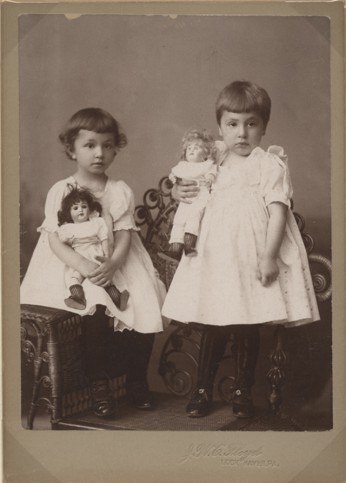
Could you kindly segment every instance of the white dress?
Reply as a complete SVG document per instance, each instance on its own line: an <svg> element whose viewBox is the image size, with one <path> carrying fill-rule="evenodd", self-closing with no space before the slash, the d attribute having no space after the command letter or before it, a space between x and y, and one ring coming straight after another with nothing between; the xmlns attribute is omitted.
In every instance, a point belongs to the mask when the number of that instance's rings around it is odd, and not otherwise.
<svg viewBox="0 0 346 483"><path fill-rule="evenodd" d="M163 331L162 318L160 311L165 294L165 289L137 233L138 229L133 218L134 206L134 199L132 191L125 182L108 179L104 192L94 194L102 206L104 219L108 228L110 254L114 247L113 231L122 230L131 230L131 243L129 253L122 267L116 271L113 282L119 290L127 289L131 295L126 309L120 312L104 289L93 284L87 278L83 283L87 305L85 310L76 310L69 308L69 311L84 315L91 315L95 312L97 304L105 306L107 315L114 318L114 326L116 330L131 329L144 333ZM38 229L41 234L21 286L20 299L21 303L47 306L66 310L64 300L69 294L64 282L64 265L55 255L50 248L48 240L48 233L57 231L57 213L61 206L62 199L69 191L69 185L77 186L76 180L72 176L64 180L57 182L50 190L47 196L45 211L45 219Z"/></svg>
<svg viewBox="0 0 346 483"><path fill-rule="evenodd" d="M292 191L288 169L282 149L278 147L270 147L267 152L257 146L242 164L229 167L220 166L212 199L208 203L202 223L200 236L197 244L198 256L194 258L183 257L178 267L166 297L162 312L167 318L187 323L192 322L222 326L234 324L280 323L289 326L294 326L319 320L319 314L305 248L293 214L289 208L285 232L278 259L280 271L277 281L267 287L262 286L256 275L259 263L265 247L267 229L269 217L267 207L272 202L280 202L290 206Z"/></svg>

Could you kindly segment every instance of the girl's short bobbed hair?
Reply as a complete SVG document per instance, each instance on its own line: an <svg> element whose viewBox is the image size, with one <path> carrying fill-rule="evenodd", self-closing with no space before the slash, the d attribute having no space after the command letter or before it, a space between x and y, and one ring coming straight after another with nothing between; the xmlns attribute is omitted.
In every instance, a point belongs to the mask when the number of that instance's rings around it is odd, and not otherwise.
<svg viewBox="0 0 346 483"><path fill-rule="evenodd" d="M260 116L263 121L265 128L269 121L271 109L271 100L266 90L254 83L247 81L234 81L225 87L218 96L216 103L216 116L218 125L220 125L222 115L225 111L238 113L247 112L245 113L254 112Z"/></svg>
<svg viewBox="0 0 346 483"><path fill-rule="evenodd" d="M110 113L100 108L85 108L75 113L69 120L60 134L59 137L60 142L64 145L67 156L72 159L73 146L80 130L82 129L99 133L113 133L115 146L119 149L125 147L127 143L127 136L122 132L119 124Z"/></svg>
<svg viewBox="0 0 346 483"><path fill-rule="evenodd" d="M80 202L84 202L88 205L90 212L98 212L100 216L102 213L102 207L100 203L95 200L93 196L88 190L84 189L79 189L72 185L69 185L70 192L64 197L61 204L61 208L58 212L58 225L60 226L66 223L73 223L71 215L71 210L72 206Z"/></svg>
<svg viewBox="0 0 346 483"><path fill-rule="evenodd" d="M182 140L181 155L181 160L186 160L186 151L188 144L194 141L200 141L204 148L205 154L206 159L211 159L215 161L216 155L216 149L214 139L210 133L206 130L190 129L184 135Z"/></svg>

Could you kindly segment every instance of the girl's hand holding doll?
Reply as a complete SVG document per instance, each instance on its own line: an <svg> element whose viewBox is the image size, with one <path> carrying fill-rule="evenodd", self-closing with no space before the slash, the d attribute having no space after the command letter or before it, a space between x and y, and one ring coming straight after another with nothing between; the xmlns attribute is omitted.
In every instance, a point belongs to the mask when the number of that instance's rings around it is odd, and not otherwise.
<svg viewBox="0 0 346 483"><path fill-rule="evenodd" d="M89 260L73 250L65 244L60 241L57 233L50 233L48 236L50 246L55 255L68 266L72 267L76 270L83 275L83 277L87 278L91 272L95 270L98 266L98 264L94 262Z"/></svg>
<svg viewBox="0 0 346 483"><path fill-rule="evenodd" d="M93 283L99 286L104 287L108 286L112 280L115 273L121 266L124 262L128 253L130 247L131 235L130 231L122 230L114 233L115 249L111 257L99 256L95 258L102 264L88 275L89 280Z"/></svg>
<svg viewBox="0 0 346 483"><path fill-rule="evenodd" d="M197 183L197 181L191 180L178 179L174 185L172 189L172 197L177 201L189 204L193 202L189 199L196 197L200 189Z"/></svg>

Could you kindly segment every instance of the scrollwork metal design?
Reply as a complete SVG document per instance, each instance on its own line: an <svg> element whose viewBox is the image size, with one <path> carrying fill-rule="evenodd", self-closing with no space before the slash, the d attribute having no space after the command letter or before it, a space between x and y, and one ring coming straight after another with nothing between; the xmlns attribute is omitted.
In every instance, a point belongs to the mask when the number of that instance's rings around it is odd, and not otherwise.
<svg viewBox="0 0 346 483"><path fill-rule="evenodd" d="M331 278L332 272L332 265L329 259L319 254L311 254L311 252L308 256L309 262L312 269L312 279L317 300L321 302L325 302L331 298L332 290L332 282ZM314 264L318 266L319 270L322 269L325 273L314 273L313 268Z"/></svg>
<svg viewBox="0 0 346 483"><path fill-rule="evenodd" d="M191 372L186 368L181 369L172 358L179 356L179 363L183 365L183 359L188 359L195 371L197 367L197 359L194 353L198 353L200 346L193 338L199 335L198 331L187 329L182 326L178 326L166 341L161 352L159 367L159 373L162 377L168 390L176 395L184 396L190 393L193 386L193 377Z"/></svg>
<svg viewBox="0 0 346 483"><path fill-rule="evenodd" d="M233 376L225 376L221 378L220 379L218 383L218 393L221 398L224 402L228 403L232 402L234 396L235 382L235 377Z"/></svg>
<svg viewBox="0 0 346 483"><path fill-rule="evenodd" d="M275 332L276 345L274 350L269 356L272 364L267 376L271 387L271 391L268 398L269 405L273 412L277 412L282 404L282 393L281 389L284 383L285 379L285 375L284 366L287 360L286 355L283 349L283 345L282 340L284 327L278 326Z"/></svg>
<svg viewBox="0 0 346 483"><path fill-rule="evenodd" d="M21 349L26 358L26 362L30 364L33 362L36 356L36 348L34 344L29 340L25 340L21 342Z"/></svg>
<svg viewBox="0 0 346 483"><path fill-rule="evenodd" d="M171 196L171 190L172 184L167 176L159 181L158 189L150 189L146 191L143 197L143 205L138 205L135 209L135 219L137 224L141 229L140 235L144 244L149 251L154 247L157 251L166 249L169 238L169 233L171 228L173 217L177 207L177 202Z"/></svg>

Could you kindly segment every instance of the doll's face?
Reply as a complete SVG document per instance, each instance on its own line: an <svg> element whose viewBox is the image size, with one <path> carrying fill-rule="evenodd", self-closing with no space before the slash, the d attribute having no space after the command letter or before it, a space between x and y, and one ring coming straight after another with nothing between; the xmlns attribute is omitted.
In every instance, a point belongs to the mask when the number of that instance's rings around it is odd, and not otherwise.
<svg viewBox="0 0 346 483"><path fill-rule="evenodd" d="M201 162L205 161L205 152L203 144L199 141L192 141L187 144L185 155L186 161L191 162Z"/></svg>
<svg viewBox="0 0 346 483"><path fill-rule="evenodd" d="M90 214L90 210L88 204L85 202L81 201L72 205L70 212L71 217L74 223L82 223L89 220Z"/></svg>

